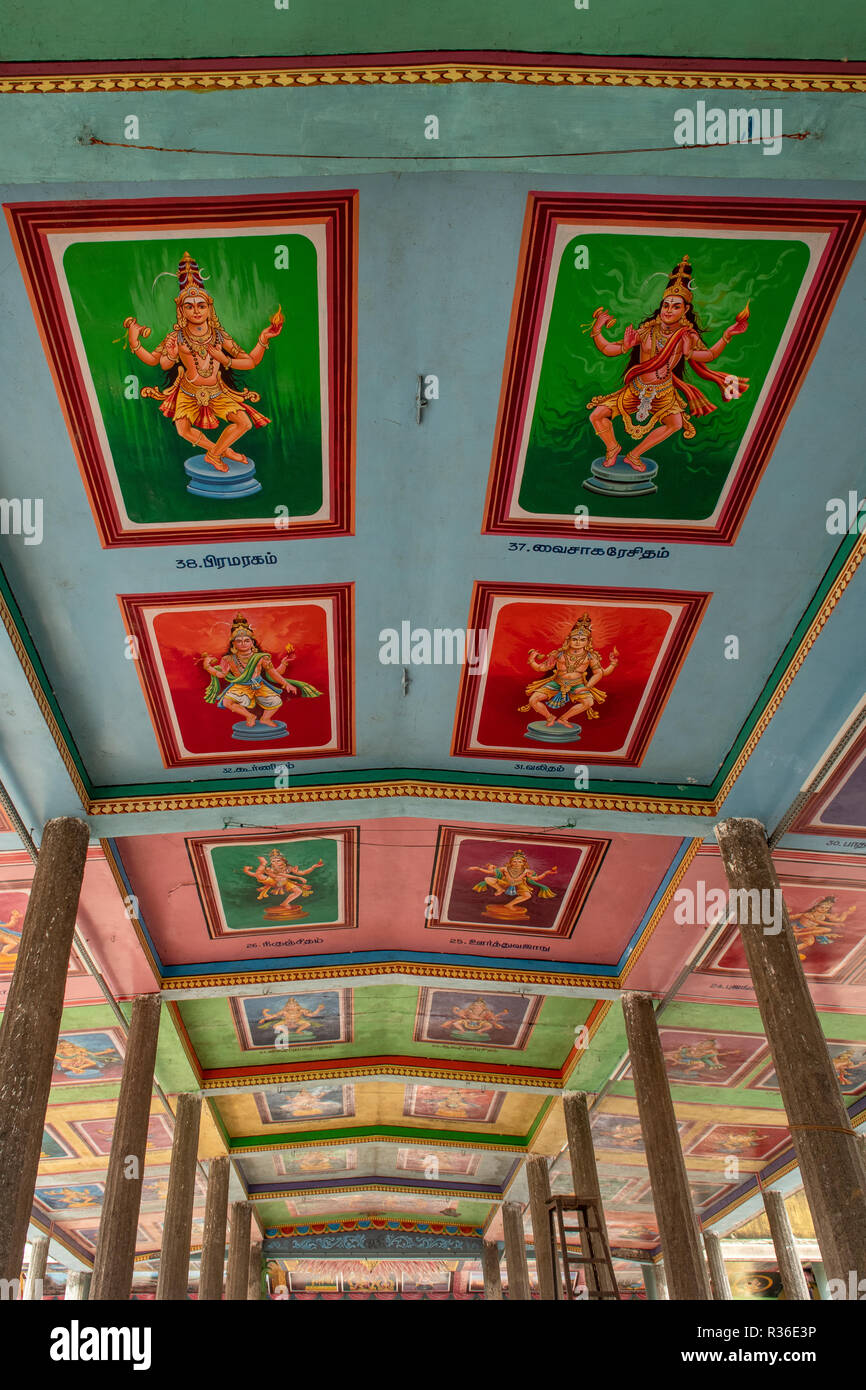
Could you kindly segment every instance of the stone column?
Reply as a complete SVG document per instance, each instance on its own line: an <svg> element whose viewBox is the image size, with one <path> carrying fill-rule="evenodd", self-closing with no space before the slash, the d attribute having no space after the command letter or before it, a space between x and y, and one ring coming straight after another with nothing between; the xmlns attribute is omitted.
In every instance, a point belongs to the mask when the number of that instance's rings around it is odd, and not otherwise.
<svg viewBox="0 0 866 1390"><path fill-rule="evenodd" d="M262 1245L260 1241L251 1243L250 1248L248 1270L247 1299L257 1301L261 1299L262 1258Z"/></svg>
<svg viewBox="0 0 866 1390"><path fill-rule="evenodd" d="M704 1231L703 1236L704 1246L706 1251L713 1299L721 1301L731 1301L733 1297L727 1274L719 1236L711 1231Z"/></svg>
<svg viewBox="0 0 866 1390"><path fill-rule="evenodd" d="M21 942L0 1027L0 1280L19 1278L31 1215L64 998L67 973L90 830L82 820L59 817L46 823L21 934Z"/></svg>
<svg viewBox="0 0 866 1390"><path fill-rule="evenodd" d="M669 1301L670 1297L666 1272L663 1262L660 1262L655 1265L655 1275L657 1291L657 1298L661 1301Z"/></svg>
<svg viewBox="0 0 866 1390"><path fill-rule="evenodd" d="M676 1300L709 1300L710 1293L688 1181L651 996L647 994L630 992L623 995L623 1007L636 1095L654 1204L671 1295Z"/></svg>
<svg viewBox="0 0 866 1390"><path fill-rule="evenodd" d="M489 1301L503 1301L503 1296L500 1269L499 1251L496 1242L484 1240L482 1250L482 1264L485 1298Z"/></svg>
<svg viewBox="0 0 866 1390"><path fill-rule="evenodd" d="M89 1271L77 1270L70 1270L67 1275L64 1298L68 1300L88 1300L92 1275Z"/></svg>
<svg viewBox="0 0 866 1390"><path fill-rule="evenodd" d="M199 1300L221 1300L223 1292L230 1159L227 1155L210 1160L203 1234L199 1288Z"/></svg>
<svg viewBox="0 0 866 1390"><path fill-rule="evenodd" d="M525 1165L529 1193L533 1239L540 1299L552 1302L556 1297L556 1277L554 1272L553 1251L550 1234L550 1224L546 1203L551 1195L547 1160L542 1155L529 1155Z"/></svg>
<svg viewBox="0 0 866 1390"><path fill-rule="evenodd" d="M183 1300L187 1297L192 1219L194 1202L201 1105L201 1097L185 1093L178 1097L167 1198L166 1203L156 1296L156 1300Z"/></svg>
<svg viewBox="0 0 866 1390"><path fill-rule="evenodd" d="M508 1300L529 1300L531 1296L525 1245L522 1207L520 1203L505 1201L502 1206L506 1265L508 1277Z"/></svg>
<svg viewBox="0 0 866 1390"><path fill-rule="evenodd" d="M772 1239L779 1265L779 1271L787 1301L810 1301L809 1291L797 1250L783 1195L778 1191L764 1190L763 1197Z"/></svg>
<svg viewBox="0 0 866 1390"><path fill-rule="evenodd" d="M245 1301L247 1294L252 1207L249 1201L239 1201L231 1204L231 1227L226 1285L226 1300Z"/></svg>
<svg viewBox="0 0 866 1390"><path fill-rule="evenodd" d="M43 1293L43 1287L47 1266L49 1247L49 1240L48 1236L42 1236L33 1241L31 1245L30 1258L23 1295L23 1299L29 1301L41 1301Z"/></svg>
<svg viewBox="0 0 866 1390"><path fill-rule="evenodd" d="M563 1095L563 1109L575 1196L595 1198L601 1224L609 1244L594 1151L586 1092L576 1092ZM615 1292L606 1266L600 1266L598 1278L592 1266L584 1266L584 1275L589 1293L599 1290L610 1293ZM604 1251L598 1236L586 1231L583 1219L580 1215L577 1220L581 1230L581 1242L583 1253L590 1254L596 1259L603 1259Z"/></svg>
<svg viewBox="0 0 866 1390"><path fill-rule="evenodd" d="M90 1301L129 1300L131 1291L136 1241L161 1005L159 994L137 996L134 1000L106 1180L102 1211L93 1268Z"/></svg>
<svg viewBox="0 0 866 1390"><path fill-rule="evenodd" d="M822 1256L829 1277L847 1279L850 1269L866 1276L866 1166L850 1120L803 971L762 823L751 818L722 821L715 829L728 882L737 895L736 917L773 1062Z"/></svg>

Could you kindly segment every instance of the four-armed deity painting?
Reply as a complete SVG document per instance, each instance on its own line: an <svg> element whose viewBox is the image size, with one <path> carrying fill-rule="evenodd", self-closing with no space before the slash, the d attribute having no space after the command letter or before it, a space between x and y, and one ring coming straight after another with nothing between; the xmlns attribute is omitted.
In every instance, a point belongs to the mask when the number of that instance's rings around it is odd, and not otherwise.
<svg viewBox="0 0 866 1390"><path fill-rule="evenodd" d="M415 1041L450 1044L463 1047L479 1045L520 1050L526 1046L542 1003L541 998L507 994L424 988L420 990L414 1032Z"/></svg>
<svg viewBox="0 0 866 1390"><path fill-rule="evenodd" d="M218 592L123 596L119 599L163 760L166 767L272 757L288 778L289 770L281 760L351 753L352 749L351 689L352 666L351 585L333 585L290 589L248 589L235 601Z"/></svg>
<svg viewBox="0 0 866 1390"><path fill-rule="evenodd" d="M275 930L308 929L348 929L356 926L358 834L356 827L335 827L319 832L306 831L270 838L256 834L233 837L192 837L186 842L210 937L221 938L250 933L269 938Z"/></svg>
<svg viewBox="0 0 866 1390"><path fill-rule="evenodd" d="M660 1028L660 1036L667 1074L672 1082L705 1086L737 1086L760 1060L766 1056L767 1048L764 1036L739 1033L709 1032L705 1030ZM621 1071L624 1078L632 1079L632 1072L630 1064Z"/></svg>
<svg viewBox="0 0 866 1390"><path fill-rule="evenodd" d="M826 322L835 294L857 244L842 207L808 204L689 198L658 199L570 194L529 195L484 526L490 532L568 537L571 542L603 536L654 542L733 543Z"/></svg>
<svg viewBox="0 0 866 1390"><path fill-rule="evenodd" d="M866 957L864 926L866 919L866 887L856 880L855 871L850 878L832 881L780 874L780 880L799 958L807 979L838 984L862 984ZM708 969L711 974L748 977L748 967L737 928L732 926L723 933L719 946L710 958Z"/></svg>
<svg viewBox="0 0 866 1390"><path fill-rule="evenodd" d="M548 833L486 829L483 835L463 828L442 825L439 830L426 927L435 928L486 930L496 934L506 931L571 936L606 852L609 841Z"/></svg>
<svg viewBox="0 0 866 1390"><path fill-rule="evenodd" d="M88 202L13 206L8 213L26 277L41 290L35 296L46 348L103 545L110 545L351 534L352 522L356 197L352 192L119 203Z"/></svg>
<svg viewBox="0 0 866 1390"><path fill-rule="evenodd" d="M269 995L263 998L253 997L231 998L230 1004L238 1040L243 1051L278 1050L352 1041L352 1000L350 990L330 990L289 995Z"/></svg>
<svg viewBox="0 0 866 1390"><path fill-rule="evenodd" d="M556 586L477 583L468 628L487 633L487 670L480 674L463 670L452 750L453 755L634 765L640 764L709 598L706 594L623 589L569 589Z"/></svg>

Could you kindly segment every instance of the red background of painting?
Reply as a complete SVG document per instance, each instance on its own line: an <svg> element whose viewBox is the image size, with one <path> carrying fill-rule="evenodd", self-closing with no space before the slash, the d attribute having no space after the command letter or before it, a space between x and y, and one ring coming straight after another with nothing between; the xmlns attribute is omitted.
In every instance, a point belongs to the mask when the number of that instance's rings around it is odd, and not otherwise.
<svg viewBox="0 0 866 1390"><path fill-rule="evenodd" d="M238 750L302 747L326 745L332 736L329 700L330 681L328 668L326 611L318 604L302 604L276 608L244 603L242 595L229 607L166 611L154 619L154 633L172 694L172 701L186 747L192 754L224 750L227 758ZM299 679L315 686L324 693L313 700L287 694L276 716L288 725L289 736L251 743L233 740L231 730L237 718L227 710L205 703L204 696L210 678L197 658L206 651L217 661L227 651L231 623L238 611L246 614L261 649L270 653L277 665L288 641L293 643L297 653L283 674L286 680Z"/></svg>
<svg viewBox="0 0 866 1390"><path fill-rule="evenodd" d="M660 647L674 620L666 611L622 605L602 608L581 601L566 604L508 603L500 608L492 641L477 737L478 742L528 755L535 747L549 755L552 749L561 757L580 757L587 752L609 753L623 746ZM559 647L584 611L592 618L593 645L606 667L614 644L619 650L619 664L613 674L599 682L608 699L598 707L599 719L588 721L584 715L574 722L582 731L579 743L558 746L538 743L524 737L527 724L539 717L532 712L518 713L518 707L528 702L524 687L542 676L527 664L527 651L534 647L543 656ZM554 712L565 713L565 706Z"/></svg>

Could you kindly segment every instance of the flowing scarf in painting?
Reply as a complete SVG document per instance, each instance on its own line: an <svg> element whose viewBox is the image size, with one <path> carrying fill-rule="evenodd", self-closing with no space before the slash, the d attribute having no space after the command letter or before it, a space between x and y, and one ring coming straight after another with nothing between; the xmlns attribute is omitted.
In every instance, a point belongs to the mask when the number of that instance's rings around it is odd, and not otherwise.
<svg viewBox="0 0 866 1390"><path fill-rule="evenodd" d="M682 341L692 330L688 328L680 328L672 336L666 345L656 356L638 363L626 371L623 380L625 386L630 386L636 377L657 369L666 364ZM714 412L717 408L700 389L687 383L682 377L673 374L673 382L686 399L690 414L698 417ZM723 394L733 381L736 385L734 394L741 395L749 388L746 380L728 373L714 371L701 362L689 359L689 364L703 379L715 383Z"/></svg>
<svg viewBox="0 0 866 1390"><path fill-rule="evenodd" d="M277 694L282 688L257 673L258 666L263 662L270 662L270 655L255 650L249 658L243 672L233 677L226 677L225 691L216 676L212 676L204 697L207 703L217 703L223 694L233 685L247 685L257 688L263 685ZM319 696L323 693L312 685L293 678L291 683L305 699Z"/></svg>

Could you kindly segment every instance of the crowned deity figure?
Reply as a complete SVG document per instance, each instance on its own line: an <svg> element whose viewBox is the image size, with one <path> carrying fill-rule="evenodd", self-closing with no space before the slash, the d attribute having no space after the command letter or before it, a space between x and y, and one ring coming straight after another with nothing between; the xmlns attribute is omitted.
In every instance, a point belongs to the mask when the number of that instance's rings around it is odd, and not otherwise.
<svg viewBox="0 0 866 1390"><path fill-rule="evenodd" d="M175 322L171 330L151 352L140 343L151 335L151 329L130 316L123 321L129 347L139 360L150 366L160 366L166 375L162 389L145 386L140 397L160 401L159 411L174 424L180 437L203 450L206 463L219 473L229 473L228 459L244 465L249 461L233 447L249 429L266 427L271 421L253 407L260 394L238 385L233 373L257 368L272 339L279 335L285 320L279 307L249 353L244 351L220 324L212 297L204 288L203 274L194 258L186 251L178 266ZM225 422L215 441L201 431L216 430Z"/></svg>
<svg viewBox="0 0 866 1390"><path fill-rule="evenodd" d="M686 254L671 273L665 295L656 310L636 327L627 324L621 339L607 340L601 331L617 320L601 306L595 310L590 331L594 345L604 356L630 355L622 386L613 392L594 396L587 404L593 429L607 447L603 466L611 468L622 451L614 430L613 419L620 416L627 434L637 442L623 457L633 470L643 474L648 468L641 455L681 429L685 440L696 436L692 419L714 412L716 408L696 386L683 378L686 362L704 379L717 385L726 400L738 399L749 387L749 379L710 370L707 365L720 356L734 335L747 331L749 311L747 304L713 346L707 347L694 307L691 264Z"/></svg>
<svg viewBox="0 0 866 1390"><path fill-rule="evenodd" d="M294 647L289 643L281 660L275 666L270 654L261 650L252 628L244 614L238 613L232 621L227 651L217 660L205 652L199 659L211 679L204 695L205 701L241 716L242 722L233 727L233 738L260 737L271 738L284 736L288 731L285 725L274 718L283 703L279 691L308 698L318 697L323 693L310 684L300 681L288 682L282 677L286 667L295 657Z"/></svg>
<svg viewBox="0 0 866 1390"><path fill-rule="evenodd" d="M442 1030L449 1030L454 1038L486 1042L494 1030L503 1031L503 1025L498 1021L507 1016L507 1008L495 1013L480 997L471 1003L463 1007L455 1005L451 1008L452 1018L443 1020L439 1024Z"/></svg>
<svg viewBox="0 0 866 1390"><path fill-rule="evenodd" d="M296 998L292 997L279 1009L271 1010L266 1007L262 1011L258 1029L271 1030L276 1034L285 1033L288 1039L296 1042L301 1040L314 1039L316 1035L315 1030L319 1025L313 1021L324 1012L325 1005L321 1003L314 1009L306 1009Z"/></svg>
<svg viewBox="0 0 866 1390"><path fill-rule="evenodd" d="M818 900L804 911L789 913L799 957L801 961L806 959L806 953L816 945L828 945L839 939L842 933L831 928L843 926L848 917L856 911L856 905L852 905L843 911L834 911L835 896L831 895Z"/></svg>
<svg viewBox="0 0 866 1390"><path fill-rule="evenodd" d="M556 865L540 873L535 873L530 867L526 854L520 849L514 851L503 865L468 866L472 870L480 872L486 876L472 887L474 892L486 893L489 887L497 898L506 898L506 902L485 904L484 915L507 920L511 918L526 919L527 913L526 904L536 892L539 898L550 899L556 896L553 890L543 884L542 880L558 871Z"/></svg>
<svg viewBox="0 0 866 1390"><path fill-rule="evenodd" d="M0 923L0 971L9 971L13 969L19 952L21 940L21 931L17 929L17 924L21 919L21 913L16 909L11 912L8 922Z"/></svg>
<svg viewBox="0 0 866 1390"><path fill-rule="evenodd" d="M77 1077L95 1071L99 1071L118 1060L116 1050L112 1048L97 1050L91 1050L61 1037L57 1045L54 1066L54 1070L62 1075Z"/></svg>
<svg viewBox="0 0 866 1390"><path fill-rule="evenodd" d="M687 1075L702 1075L706 1072L725 1070L725 1065L722 1060L723 1054L720 1049L717 1039L711 1038L692 1044L682 1044L672 1050L663 1052L673 1072L683 1072Z"/></svg>
<svg viewBox="0 0 866 1390"><path fill-rule="evenodd" d="M530 703L519 707L520 712L533 711L543 717L543 723L530 723L526 736L543 739L551 737L547 732L557 724L568 731L564 738L580 738L580 729L573 729L573 721L584 713L589 720L600 717L594 706L602 704L607 697L597 684L612 673L618 664L619 656L616 646L612 648L607 666L603 666L600 655L593 647L592 620L586 611L571 630L562 645L544 655L533 648L528 652L528 664L535 670L544 673L543 677L525 687Z"/></svg>
<svg viewBox="0 0 866 1390"><path fill-rule="evenodd" d="M267 899L271 894L282 898L282 902L265 908L264 917L268 920L288 920L307 916L300 906L295 904L296 898L311 896L314 890L307 882L307 876L316 869L321 868L325 862L321 859L305 869L289 864L286 858L278 849L273 848L268 859L259 855L257 867L243 866L243 872L257 880L261 886L256 896L259 901Z"/></svg>

